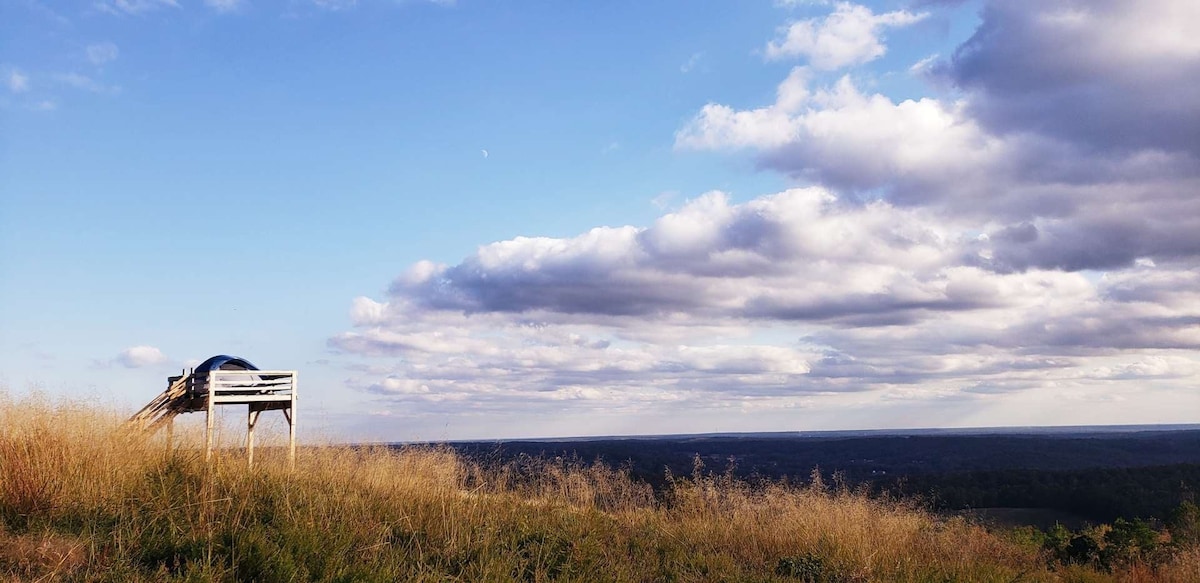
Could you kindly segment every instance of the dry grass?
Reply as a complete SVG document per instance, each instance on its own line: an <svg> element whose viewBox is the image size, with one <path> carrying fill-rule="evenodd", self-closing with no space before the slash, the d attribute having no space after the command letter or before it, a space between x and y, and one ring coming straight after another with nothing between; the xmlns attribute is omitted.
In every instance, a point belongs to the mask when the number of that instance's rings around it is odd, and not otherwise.
<svg viewBox="0 0 1200 583"><path fill-rule="evenodd" d="M1200 552L1190 549L1157 569L1137 565L1113 576L1084 569L1049 570L1038 550L1014 544L962 520L943 520L899 502L877 500L843 490L770 484L753 487L725 476L697 476L675 480L664 498L610 468L552 460L528 460L494 469L469 463L448 450L436 448L303 448L295 472L288 471L280 452L263 450L254 472L247 472L237 453L227 451L209 465L195 449L169 449L163 439L145 439L122 432L119 416L30 396L16 400L0 392L0 580L145 581L175 580L282 581L939 581L1200 581ZM200 443L196 436L179 436L178 443Z"/></svg>
<svg viewBox="0 0 1200 583"><path fill-rule="evenodd" d="M60 574L77 572L83 569L92 558L88 552L87 545L79 539L46 533L19 535L14 535L0 530L0 572L7 576L9 580L48 579Z"/></svg>

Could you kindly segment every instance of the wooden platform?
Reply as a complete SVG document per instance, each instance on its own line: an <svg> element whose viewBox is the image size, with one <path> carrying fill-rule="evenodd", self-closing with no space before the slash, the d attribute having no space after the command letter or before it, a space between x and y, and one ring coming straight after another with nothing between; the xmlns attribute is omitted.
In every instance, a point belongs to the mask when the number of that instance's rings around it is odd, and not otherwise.
<svg viewBox="0 0 1200 583"><path fill-rule="evenodd" d="M282 411L289 425L289 462L294 464L296 427L297 371L216 370L203 372L193 372L168 378L168 388L133 416L127 423L143 431L152 432L166 425L171 431L174 417L183 413L204 411L206 415L205 458L211 460L214 438L215 406L247 404L247 456L249 465L253 465L254 431L259 416L263 411L278 410Z"/></svg>

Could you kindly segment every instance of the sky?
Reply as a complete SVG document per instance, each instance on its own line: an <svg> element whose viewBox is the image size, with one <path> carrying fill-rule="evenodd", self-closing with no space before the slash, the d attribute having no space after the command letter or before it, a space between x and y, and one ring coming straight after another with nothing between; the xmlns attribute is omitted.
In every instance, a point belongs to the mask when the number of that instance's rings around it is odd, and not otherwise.
<svg viewBox="0 0 1200 583"><path fill-rule="evenodd" d="M166 377L215 354L237 354L264 368L299 370L302 432L350 442L800 430L1176 423L1200 422L1200 34L1200 4L1190 0L1108 0L583 2L480 0L0 0L0 392L88 399L132 411L164 389Z"/></svg>

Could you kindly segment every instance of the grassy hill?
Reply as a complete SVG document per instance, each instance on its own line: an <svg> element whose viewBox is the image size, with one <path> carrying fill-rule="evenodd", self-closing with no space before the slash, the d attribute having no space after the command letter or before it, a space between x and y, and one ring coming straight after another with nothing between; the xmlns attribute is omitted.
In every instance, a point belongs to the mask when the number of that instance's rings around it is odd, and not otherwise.
<svg viewBox="0 0 1200 583"><path fill-rule="evenodd" d="M211 465L193 448L168 448L164 440L130 435L121 430L119 415L0 393L0 580L125 581L877 581L1200 581L1200 549L1179 545L1153 562L1130 559L1108 573L1089 566L1052 564L1040 546L957 519L941 518L907 504L814 485L748 484L726 476L697 475L670 479L671 487L661 494L615 470L542 459L488 468L438 447L403 449L331 447L303 448L294 471L268 449L252 472L236 452L224 451Z"/></svg>

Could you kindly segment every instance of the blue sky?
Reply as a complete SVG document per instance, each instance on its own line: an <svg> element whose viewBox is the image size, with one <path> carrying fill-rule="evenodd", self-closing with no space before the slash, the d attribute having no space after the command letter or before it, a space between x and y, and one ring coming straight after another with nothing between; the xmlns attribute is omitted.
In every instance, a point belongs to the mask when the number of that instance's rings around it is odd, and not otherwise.
<svg viewBox="0 0 1200 583"><path fill-rule="evenodd" d="M1199 46L1185 28L1200 18L1189 2L882 2L862 4L813 2L528 2L107 0L73 3L3 0L0 56L0 383L12 392L85 393L131 410L159 390L167 374L216 353L238 354L265 367L301 370L307 419L336 439L416 439L891 427L1186 422L1200 401L1189 384L1200 364L1197 209Z"/></svg>

